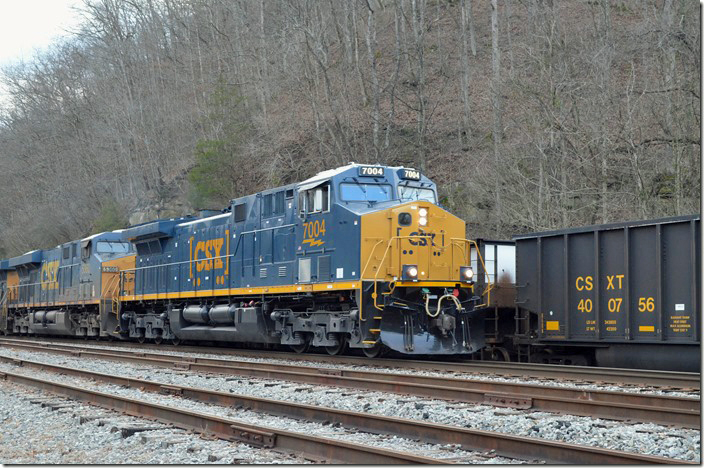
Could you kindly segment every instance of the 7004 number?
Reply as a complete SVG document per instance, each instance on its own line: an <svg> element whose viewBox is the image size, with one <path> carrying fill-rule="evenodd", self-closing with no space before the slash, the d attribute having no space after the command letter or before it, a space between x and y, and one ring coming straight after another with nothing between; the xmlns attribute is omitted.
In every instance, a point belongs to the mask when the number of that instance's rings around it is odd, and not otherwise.
<svg viewBox="0 0 704 468"><path fill-rule="evenodd" d="M303 223L304 229L304 238L316 238L321 235L325 235L326 231L325 224L325 220L315 220L317 221L305 222Z"/></svg>

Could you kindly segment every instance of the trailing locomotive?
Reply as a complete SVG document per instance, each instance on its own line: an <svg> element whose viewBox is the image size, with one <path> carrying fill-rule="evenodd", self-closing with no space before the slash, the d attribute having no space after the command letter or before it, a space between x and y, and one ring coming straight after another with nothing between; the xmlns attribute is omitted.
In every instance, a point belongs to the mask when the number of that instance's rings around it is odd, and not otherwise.
<svg viewBox="0 0 704 468"><path fill-rule="evenodd" d="M119 271L124 265L121 260L133 252L132 246L121 239L121 233L116 231L98 234L81 240L69 242L48 250L35 250L14 258L0 261L0 329L7 333L63 335L90 337L106 336L104 331L116 325L117 295L119 288Z"/></svg>
<svg viewBox="0 0 704 468"><path fill-rule="evenodd" d="M438 206L436 185L414 169L353 164L321 173L305 181L233 200L225 213L154 221L103 236L119 236L119 258L79 264L91 275L117 274L117 289L101 288L86 297L86 288L69 287L62 296L46 295L42 286L47 279L36 280L54 255L30 254L8 261L9 275L25 278L21 284L7 280L8 294L4 306L7 330L17 333L58 333L177 342L182 340L257 343L263 345L287 345L300 352L312 347L323 348L332 354L343 353L347 347L362 349L367 356L375 356L389 348L404 354L470 354L484 347L483 322L479 309L481 297L475 294L464 222ZM87 320L90 324L78 326L76 320ZM64 321L57 327L48 319ZM83 287L82 276L75 281Z"/></svg>

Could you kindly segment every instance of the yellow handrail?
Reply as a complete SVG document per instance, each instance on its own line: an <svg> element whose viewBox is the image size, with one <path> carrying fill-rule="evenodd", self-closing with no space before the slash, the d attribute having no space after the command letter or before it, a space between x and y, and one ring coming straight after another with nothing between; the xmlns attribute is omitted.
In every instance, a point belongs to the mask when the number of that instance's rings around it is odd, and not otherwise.
<svg viewBox="0 0 704 468"><path fill-rule="evenodd" d="M476 307L482 307L488 305L490 302L490 295L493 285L490 280L487 270L479 249L478 245L476 241L467 239L459 238L451 238L450 240L453 246L457 245L457 243L462 242L469 245L471 249L471 245L476 249L478 261L480 262L483 271L486 278L486 282L487 286L484 291L482 295L486 295L486 303L480 304ZM472 259L467 257L467 251L466 247L463 251L463 256L464 260L468 263ZM453 258L453 270L454 268L454 256Z"/></svg>

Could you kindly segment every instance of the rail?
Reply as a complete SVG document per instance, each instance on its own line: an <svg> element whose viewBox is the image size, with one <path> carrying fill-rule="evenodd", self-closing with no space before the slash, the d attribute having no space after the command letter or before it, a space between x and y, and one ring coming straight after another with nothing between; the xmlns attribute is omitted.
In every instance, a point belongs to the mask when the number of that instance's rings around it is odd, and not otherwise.
<svg viewBox="0 0 704 468"><path fill-rule="evenodd" d="M33 361L0 357L0 361L11 362L25 367L60 373L154 393L178 395L183 398L220 405L231 408L241 406L261 413L319 422L340 424L363 431L381 434L393 434L399 437L415 439L426 443L447 444L458 444L467 450L496 450L498 455L532 461L538 458L553 463L640 463L666 463L676 461L668 458L577 445L531 437L517 436L496 432L476 430L448 425L323 407L184 386L101 373ZM269 428L259 427L258 430L276 435L264 441L268 445L283 449L281 437L286 437L290 433L280 433ZM421 457L404 459L401 454L401 462L442 463L448 460ZM370 461L359 458L344 461L356 463L385 463L381 457ZM223 435L228 439L234 434L227 430ZM308 453L306 444L297 449ZM153 415L151 410L138 415ZM18 374L9 374L13 380ZM208 426L203 424L196 431ZM23 381L31 384L37 381ZM361 446L359 450L369 450ZM335 455L332 460L340 460Z"/></svg>
<svg viewBox="0 0 704 468"><path fill-rule="evenodd" d="M264 426L245 423L237 420L180 408L88 389L75 385L70 385L17 373L2 371L0 375L0 379L19 384L32 387L136 417L154 420L188 430L230 441L240 442L256 447L303 453L307 455L326 459L333 463L378 464L430 464L449 463L442 460L383 448L371 447L325 437L317 436ZM168 385L160 385L160 392L165 393L178 388ZM76 374L75 370L65 369L65 373Z"/></svg>
<svg viewBox="0 0 704 468"><path fill-rule="evenodd" d="M399 393L421 397L499 406L516 406L524 409L602 418L674 425L692 428L700 428L700 399L662 395L562 387L552 385L519 383L476 379L396 373L351 369L323 369L302 365L244 361L245 360L204 358L172 355L166 356L162 353L79 347L71 345L55 345L29 344L24 340L0 339L0 344L11 347L58 354L68 354L75 358L102 359L202 372L262 378L271 378L315 385L330 385L390 393Z"/></svg>

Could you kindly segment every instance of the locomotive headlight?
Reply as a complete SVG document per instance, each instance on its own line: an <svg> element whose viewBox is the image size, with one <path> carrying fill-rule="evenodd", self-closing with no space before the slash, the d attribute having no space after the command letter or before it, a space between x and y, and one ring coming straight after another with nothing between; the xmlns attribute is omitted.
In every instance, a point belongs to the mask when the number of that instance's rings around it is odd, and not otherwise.
<svg viewBox="0 0 704 468"><path fill-rule="evenodd" d="M418 222L419 226L423 226L421 227L427 226L428 222L427 216L429 211L425 208L420 208L418 212L419 216L419 220Z"/></svg>
<svg viewBox="0 0 704 468"><path fill-rule="evenodd" d="M416 265L404 265L402 269L402 279L404 280L408 280L417 281L418 273L418 269Z"/></svg>
<svg viewBox="0 0 704 468"><path fill-rule="evenodd" d="M472 282L474 274L474 273L471 267L467 266L462 266L464 267L460 267L460 279L463 281L468 282Z"/></svg>

